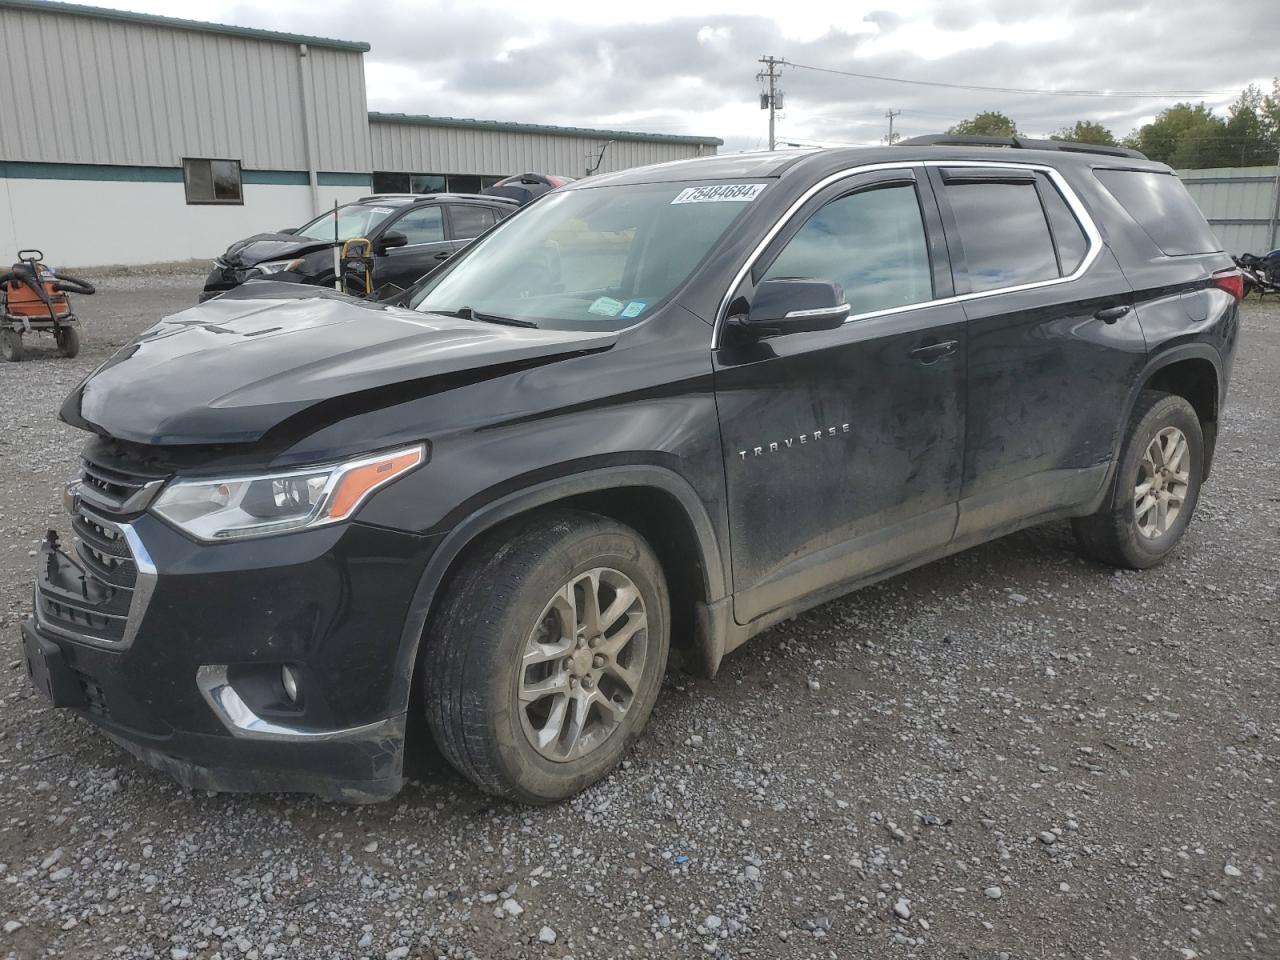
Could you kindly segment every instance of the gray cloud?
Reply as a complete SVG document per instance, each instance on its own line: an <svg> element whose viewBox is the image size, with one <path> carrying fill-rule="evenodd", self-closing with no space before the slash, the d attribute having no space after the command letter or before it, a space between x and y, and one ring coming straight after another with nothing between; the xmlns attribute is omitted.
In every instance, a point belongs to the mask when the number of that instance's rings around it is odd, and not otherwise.
<svg viewBox="0 0 1280 960"><path fill-rule="evenodd" d="M1239 0L1233 5L1230 31L1206 24L1205 8L1188 0L1142 2L1119 8L1110 0L1073 0L1036 4L1020 0L984 0L960 5L928 0L906 11L870 11L863 22L878 29L881 40L907 49L889 52L870 42L875 30L854 33L833 28L810 40L787 39L778 23L767 17L736 15L683 16L652 23L585 24L557 18L554 4L528 15L469 5L420 5L386 0L326 4L309 15L305 32L370 41L369 64L395 66L408 78L397 90L371 90L371 108L586 126L610 126L722 136L728 150L752 147L763 137L765 124L757 103L756 60L763 52L841 70L944 82L1016 87L1237 90L1251 79L1268 78L1277 68L1273 52L1280 41L1280 23L1271 0ZM1098 119L1121 136L1171 102L1030 96L912 86L786 69L782 78L787 97L781 137L834 143L873 141L883 132L885 109L902 110L896 127L908 135L942 129L982 109L1000 109L1029 133L1047 133L1080 119ZM980 25L992 33L982 48L916 54L910 41L921 19L948 33ZM235 8L233 22L291 30L302 28L261 6ZM1047 17L1071 27L1035 33Z"/></svg>

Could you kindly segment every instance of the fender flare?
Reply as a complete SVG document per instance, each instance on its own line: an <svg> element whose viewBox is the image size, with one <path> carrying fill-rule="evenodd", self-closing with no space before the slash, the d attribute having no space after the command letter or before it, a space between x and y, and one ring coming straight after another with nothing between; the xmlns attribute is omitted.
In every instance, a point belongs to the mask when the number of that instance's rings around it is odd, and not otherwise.
<svg viewBox="0 0 1280 960"><path fill-rule="evenodd" d="M631 465L595 469L536 484L486 502L454 526L443 538L429 559L416 587L402 631L390 700L397 712L408 709L414 672L423 633L443 580L455 562L476 538L499 524L518 515L577 495L627 487L643 487L660 490L672 496L686 513L697 540L703 574L704 605L723 604L728 594L728 572L712 520L701 499L686 479L666 468L648 465Z"/></svg>
<svg viewBox="0 0 1280 960"><path fill-rule="evenodd" d="M1142 391L1151 378L1162 369L1178 362L1193 359L1207 359L1213 366L1217 383L1216 406L1220 409L1223 399L1224 384L1221 357L1216 349L1207 343L1196 342L1169 347L1149 356L1147 362L1137 376L1126 400L1117 441L1112 456L1112 463L1117 465L1125 438L1125 430ZM1118 472L1113 466L1112 474L1104 493L1103 503L1109 503L1113 494Z"/></svg>

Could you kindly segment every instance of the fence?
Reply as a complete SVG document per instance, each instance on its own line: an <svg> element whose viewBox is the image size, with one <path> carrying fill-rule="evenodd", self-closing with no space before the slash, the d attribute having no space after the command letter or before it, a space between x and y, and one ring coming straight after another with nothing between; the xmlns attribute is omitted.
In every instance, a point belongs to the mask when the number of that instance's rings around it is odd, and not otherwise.
<svg viewBox="0 0 1280 960"><path fill-rule="evenodd" d="M1235 255L1246 253L1264 254L1280 246L1280 167L1272 166L1217 168L1179 171L1179 175L1227 251Z"/></svg>

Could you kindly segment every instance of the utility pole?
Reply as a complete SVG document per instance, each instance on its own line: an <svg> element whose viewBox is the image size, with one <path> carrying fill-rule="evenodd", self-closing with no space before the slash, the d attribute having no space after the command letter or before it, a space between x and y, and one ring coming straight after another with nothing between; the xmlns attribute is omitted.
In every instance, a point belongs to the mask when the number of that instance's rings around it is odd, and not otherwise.
<svg viewBox="0 0 1280 960"><path fill-rule="evenodd" d="M896 141L899 135L895 135L894 130L894 119L901 114L901 110L896 111L890 110L883 115L888 119L888 133L885 142L889 145L893 145Z"/></svg>
<svg viewBox="0 0 1280 960"><path fill-rule="evenodd" d="M779 69L785 60L771 56L764 56L757 61L765 65L765 69L757 74L757 80L767 81L768 87L768 92L761 95L761 108L769 110L769 125L768 148L771 152L776 149L775 123L776 111L780 101L781 92L776 89L776 82Z"/></svg>
<svg viewBox="0 0 1280 960"><path fill-rule="evenodd" d="M1278 148L1276 174L1274 180L1271 216L1268 225L1268 252L1275 249L1277 245L1277 226L1280 221L1280 148Z"/></svg>

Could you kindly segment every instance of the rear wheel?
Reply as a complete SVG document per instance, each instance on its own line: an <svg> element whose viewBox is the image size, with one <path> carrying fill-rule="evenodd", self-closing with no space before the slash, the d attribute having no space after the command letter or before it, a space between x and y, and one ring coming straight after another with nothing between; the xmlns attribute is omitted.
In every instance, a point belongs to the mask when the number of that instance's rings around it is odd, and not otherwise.
<svg viewBox="0 0 1280 960"><path fill-rule="evenodd" d="M1147 390L1141 396L1130 420L1130 429L1121 454L1114 497L1099 513L1072 521L1074 532L1085 551L1098 559L1116 566L1139 569L1158 564L1175 548L1185 532L1196 507L1203 471L1203 436L1196 412L1183 397Z"/></svg>
<svg viewBox="0 0 1280 960"><path fill-rule="evenodd" d="M608 774L648 721L665 671L669 644L669 598L661 567L648 544L632 529L597 515L568 510L545 513L484 544L455 578L425 640L423 680L429 725L442 752L458 770L487 792L523 802L541 804L568 798Z"/></svg>
<svg viewBox="0 0 1280 960"><path fill-rule="evenodd" d="M59 326L55 331L55 339L61 355L67 358L74 358L80 350L80 341L77 329L73 326Z"/></svg>
<svg viewBox="0 0 1280 960"><path fill-rule="evenodd" d="M0 355L5 361L14 362L20 361L23 357L23 342L21 333L11 329L0 330Z"/></svg>

